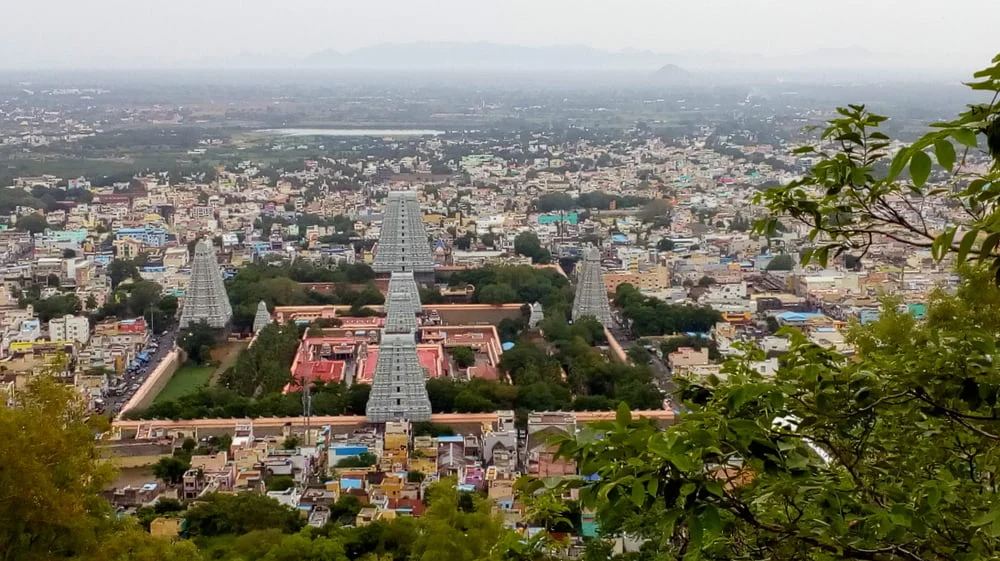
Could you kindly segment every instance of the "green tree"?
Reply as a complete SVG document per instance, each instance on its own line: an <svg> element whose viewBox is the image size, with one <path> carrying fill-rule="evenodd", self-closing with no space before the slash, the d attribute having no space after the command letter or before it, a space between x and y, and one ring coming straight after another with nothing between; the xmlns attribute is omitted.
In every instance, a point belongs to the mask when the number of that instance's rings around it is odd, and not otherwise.
<svg viewBox="0 0 1000 561"><path fill-rule="evenodd" d="M83 310L79 300L75 294L62 294L39 300L35 300L31 302L34 306L36 312L42 322L46 322L54 318L58 318L68 315L77 315Z"/></svg>
<svg viewBox="0 0 1000 561"><path fill-rule="evenodd" d="M794 265L794 261L790 254L779 254L769 261L765 269L767 271L789 271L793 269Z"/></svg>
<svg viewBox="0 0 1000 561"><path fill-rule="evenodd" d="M41 215L36 213L20 216L17 220L16 225L16 229L34 234L38 234L42 233L48 228L48 224L45 218Z"/></svg>
<svg viewBox="0 0 1000 561"><path fill-rule="evenodd" d="M652 359L652 355L646 348L641 345L635 345L628 349L627 355L634 364L648 364Z"/></svg>
<svg viewBox="0 0 1000 561"><path fill-rule="evenodd" d="M846 338L856 351L853 358L815 345L797 331L790 331L791 347L774 379L766 380L750 366L764 354L754 349L724 365L725 379L678 379L680 395L690 412L665 431L620 409L616 420L593 425L584 435L562 439L559 453L577 461L581 472L599 476L591 481L566 483L578 487L585 506L596 507L603 532L625 532L647 541L643 551L652 558L671 558L682 553L692 558L920 560L987 557L1000 543L1000 500L992 490L991 474L999 468L1000 418L994 413L1000 398L1000 367L994 359L1000 327L1000 292L990 271L964 269L965 279L954 296L938 291L929 300L927 321L918 321L889 299L878 322L850 328Z"/></svg>
<svg viewBox="0 0 1000 561"><path fill-rule="evenodd" d="M473 349L469 347L462 346L449 349L449 352L459 368L467 368L475 364L475 353Z"/></svg>
<svg viewBox="0 0 1000 561"><path fill-rule="evenodd" d="M637 215L640 221L646 223L660 223L663 225L669 225L671 206L667 200L663 199L654 199L648 203L639 211Z"/></svg>
<svg viewBox="0 0 1000 561"><path fill-rule="evenodd" d="M235 365L220 376L220 382L230 389L244 396L254 396L262 392L266 394L280 391L291 381L290 368L299 344L299 330L293 322L283 325L271 323L259 332L254 345L239 355Z"/></svg>
<svg viewBox="0 0 1000 561"><path fill-rule="evenodd" d="M330 519L333 521L348 521L348 523L353 523L355 518L363 506L357 496L346 494L341 494L337 501L331 506L330 513Z"/></svg>
<svg viewBox="0 0 1000 561"><path fill-rule="evenodd" d="M183 480L183 476L190 468L190 462L175 456L161 458L153 467L152 470L154 475L165 482L171 484L178 484Z"/></svg>
<svg viewBox="0 0 1000 561"><path fill-rule="evenodd" d="M671 239L664 237L659 240L657 244L657 251L672 251L675 247L675 243Z"/></svg>
<svg viewBox="0 0 1000 561"><path fill-rule="evenodd" d="M337 462L336 467L341 468L354 468L371 466L376 464L378 460L377 456L368 452L364 452L356 456L350 456L342 459Z"/></svg>
<svg viewBox="0 0 1000 561"><path fill-rule="evenodd" d="M370 394L371 388L370 384L353 384L348 388L346 398L347 408L347 412L357 415L361 415L365 414L366 405Z"/></svg>
<svg viewBox="0 0 1000 561"><path fill-rule="evenodd" d="M72 558L77 561L202 561L203 557L194 543L184 540L172 543L170 539L152 536L134 521L125 519L116 523L114 531L102 537L100 547L78 554ZM45 559L54 559L51 555Z"/></svg>
<svg viewBox="0 0 1000 561"><path fill-rule="evenodd" d="M538 212L550 212L558 210L569 210L575 207L574 199L569 195L564 193L544 193L533 203Z"/></svg>
<svg viewBox="0 0 1000 561"><path fill-rule="evenodd" d="M216 341L216 331L212 328L203 320L190 326L182 331L178 339L178 345L187 355L187 360L193 364L203 364L208 362L210 358L210 352Z"/></svg>
<svg viewBox="0 0 1000 561"><path fill-rule="evenodd" d="M179 307L179 303L177 297L172 295L167 295L160 298L156 305L159 310L166 318L171 319L175 317Z"/></svg>
<svg viewBox="0 0 1000 561"><path fill-rule="evenodd" d="M157 283L145 280L138 280L128 285L128 290L127 305L132 315L141 315L160 302L162 294L162 287Z"/></svg>
<svg viewBox="0 0 1000 561"><path fill-rule="evenodd" d="M546 249L542 247L538 237L534 232L528 231L519 234L515 237L514 248L516 253L528 257L532 258L533 262L542 264L551 262L551 253Z"/></svg>
<svg viewBox="0 0 1000 561"><path fill-rule="evenodd" d="M655 336L689 332L708 333L721 319L721 313L707 307L669 304L661 300L646 296L629 284L625 283L616 288L615 303L622 308L624 317L629 321L632 333L638 337Z"/></svg>
<svg viewBox="0 0 1000 561"><path fill-rule="evenodd" d="M455 242L456 247L460 250L469 250L474 240L473 233L467 232L456 239Z"/></svg>
<svg viewBox="0 0 1000 561"><path fill-rule="evenodd" d="M295 480L290 476L286 476L278 476L272 477L266 480L266 486L268 491L283 491L295 487Z"/></svg>
<svg viewBox="0 0 1000 561"><path fill-rule="evenodd" d="M495 515L489 503L482 498L460 493L455 487L453 479L432 486L428 491L429 507L420 521L421 531L413 545L412 559L422 561L438 561L444 559L455 561L475 561L495 558L501 552L494 549L507 535L500 515Z"/></svg>
<svg viewBox="0 0 1000 561"><path fill-rule="evenodd" d="M139 280L141 277L136 263L130 260L122 259L114 259L107 265L106 272L111 281L112 290L114 289L126 279Z"/></svg>
<svg viewBox="0 0 1000 561"><path fill-rule="evenodd" d="M55 559L96 550L113 528L109 526L112 516L109 506L98 494L112 481L112 467L103 461L95 450L93 430L88 423L89 413L73 388L56 382L48 374L29 378L26 387L12 396L13 403L0 402L0 503L0 549L5 559L18 560Z"/></svg>
<svg viewBox="0 0 1000 561"><path fill-rule="evenodd" d="M479 292L478 300L483 303L496 305L514 302L518 302L518 294L509 284L492 284L481 288Z"/></svg>
<svg viewBox="0 0 1000 561"><path fill-rule="evenodd" d="M303 525L304 521L295 510L285 506L270 498L254 493L240 493L235 495L221 494L213 494L203 498L188 510L186 516L189 534L194 537L201 536L209 537L231 534L240 535L254 530L277 529L286 532L297 532Z"/></svg>

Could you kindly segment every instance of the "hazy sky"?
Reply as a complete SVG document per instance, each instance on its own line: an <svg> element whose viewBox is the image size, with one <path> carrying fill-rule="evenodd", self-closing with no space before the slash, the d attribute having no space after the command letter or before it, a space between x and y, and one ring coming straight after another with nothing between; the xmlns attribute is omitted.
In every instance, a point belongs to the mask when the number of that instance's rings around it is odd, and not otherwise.
<svg viewBox="0 0 1000 561"><path fill-rule="evenodd" d="M415 0L0 0L0 67L12 68L94 66L140 61L149 66L248 52L298 56L326 49L345 51L383 42L436 41L486 41L526 45L583 44L609 50L638 49L661 52L718 51L787 54L828 47L861 46L876 52L921 55L940 52L977 56L986 60L1000 49L994 30L1000 28L1000 0Z"/></svg>

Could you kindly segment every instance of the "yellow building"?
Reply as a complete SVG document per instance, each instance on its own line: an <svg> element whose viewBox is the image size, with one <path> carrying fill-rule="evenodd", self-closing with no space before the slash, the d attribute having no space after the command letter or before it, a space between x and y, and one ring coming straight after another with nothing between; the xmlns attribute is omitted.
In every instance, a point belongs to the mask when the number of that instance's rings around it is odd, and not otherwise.
<svg viewBox="0 0 1000 561"><path fill-rule="evenodd" d="M406 482L404 478L397 476L387 475L380 484L372 485L372 491L381 491L389 500L399 500L401 497L403 488Z"/></svg>
<svg viewBox="0 0 1000 561"><path fill-rule="evenodd" d="M364 507L359 512L355 520L355 526L359 527L366 526L379 519L380 519L380 510L374 507Z"/></svg>
<svg viewBox="0 0 1000 561"><path fill-rule="evenodd" d="M666 266L658 265L652 269L641 273L636 272L618 273L607 273L603 275L605 286L607 292L613 294L619 285L624 284L630 284L640 291L658 291L670 288L670 277L669 270Z"/></svg>
<svg viewBox="0 0 1000 561"><path fill-rule="evenodd" d="M155 537L173 539L177 539L183 529L183 519L159 517L153 520L150 524L150 534Z"/></svg>
<svg viewBox="0 0 1000 561"><path fill-rule="evenodd" d="M413 450L409 458L409 471L418 471L425 474L437 473L437 449L433 437L429 436L418 436L413 439Z"/></svg>

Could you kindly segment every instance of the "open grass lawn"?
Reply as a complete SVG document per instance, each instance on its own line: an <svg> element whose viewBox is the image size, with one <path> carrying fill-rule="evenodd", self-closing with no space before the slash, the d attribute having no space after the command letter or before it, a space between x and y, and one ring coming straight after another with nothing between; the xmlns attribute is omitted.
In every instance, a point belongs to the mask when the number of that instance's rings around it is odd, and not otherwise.
<svg viewBox="0 0 1000 561"><path fill-rule="evenodd" d="M154 398L154 403L176 399L184 395L190 394L207 385L212 374L215 369L213 366L204 366L184 365L177 370L160 393Z"/></svg>

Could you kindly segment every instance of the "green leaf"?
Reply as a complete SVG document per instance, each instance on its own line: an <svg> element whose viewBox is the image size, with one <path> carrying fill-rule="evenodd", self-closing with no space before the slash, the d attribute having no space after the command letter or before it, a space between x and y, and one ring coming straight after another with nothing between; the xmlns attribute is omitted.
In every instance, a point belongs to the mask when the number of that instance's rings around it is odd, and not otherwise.
<svg viewBox="0 0 1000 561"><path fill-rule="evenodd" d="M688 516L688 528L691 546L688 550L683 559L687 561L701 558L701 547L703 540L704 524L700 516Z"/></svg>
<svg viewBox="0 0 1000 561"><path fill-rule="evenodd" d="M932 244L932 257L938 260L943 259L951 249L952 243L957 230L953 227L952 227L945 230L943 233L936 237Z"/></svg>
<svg viewBox="0 0 1000 561"><path fill-rule="evenodd" d="M894 524L906 528L910 528L912 524L912 513L905 507L901 505L895 505L889 515L889 519Z"/></svg>
<svg viewBox="0 0 1000 561"><path fill-rule="evenodd" d="M956 153L954 147L950 141L942 139L935 141L934 146L936 156L939 164L945 169L950 171L953 167L956 160Z"/></svg>
<svg viewBox="0 0 1000 561"><path fill-rule="evenodd" d="M970 252L974 243L978 236L980 230L973 228L964 235L960 243L957 258L958 261L964 261Z"/></svg>
<svg viewBox="0 0 1000 561"><path fill-rule="evenodd" d="M817 249L814 253L815 260L823 267L826 267L828 261L830 246L824 246Z"/></svg>
<svg viewBox="0 0 1000 561"><path fill-rule="evenodd" d="M722 497L724 493L724 489L722 483L718 481L709 481L704 484L704 489L711 494L717 497Z"/></svg>
<svg viewBox="0 0 1000 561"><path fill-rule="evenodd" d="M988 255L994 251L1000 241L1000 232L995 232L990 234L989 234L982 244L979 249L980 255Z"/></svg>
<svg viewBox="0 0 1000 561"><path fill-rule="evenodd" d="M731 393L728 400L729 402L729 409L733 411L737 410L747 401L749 392L745 386L740 386Z"/></svg>
<svg viewBox="0 0 1000 561"><path fill-rule="evenodd" d="M867 184L867 174L868 170L863 167L854 168L851 172L851 183L856 186L861 186Z"/></svg>
<svg viewBox="0 0 1000 561"><path fill-rule="evenodd" d="M628 424L631 420L631 414L629 406L623 401L619 405L616 412L616 421L619 425L623 426Z"/></svg>
<svg viewBox="0 0 1000 561"><path fill-rule="evenodd" d="M648 441L647 446L647 450L661 457L669 459L672 454L672 449L670 445L660 432L652 436Z"/></svg>
<svg viewBox="0 0 1000 561"><path fill-rule="evenodd" d="M977 147L977 136L974 131L967 129L956 129L951 131L951 135L960 143L966 146L973 148Z"/></svg>
<svg viewBox="0 0 1000 561"><path fill-rule="evenodd" d="M925 152L919 151L913 154L910 163L910 172L911 178L915 186L919 187L925 184L930 174L932 163L930 157Z"/></svg>
<svg viewBox="0 0 1000 561"><path fill-rule="evenodd" d="M911 152L907 147L899 151L894 157L890 165L890 167L888 179L891 181L896 179L905 168L910 158Z"/></svg>
<svg viewBox="0 0 1000 561"><path fill-rule="evenodd" d="M647 496L645 487L640 481L632 485L631 492L631 500L633 504L637 507L641 507L645 502Z"/></svg>
<svg viewBox="0 0 1000 561"><path fill-rule="evenodd" d="M713 537L721 532L723 528L723 522L716 507L712 505L705 505L698 516L705 533L709 534L709 537Z"/></svg>
<svg viewBox="0 0 1000 561"><path fill-rule="evenodd" d="M927 489L927 501L929 505L933 507L937 505L940 501L941 497L941 493L940 489L936 486L932 486Z"/></svg>

